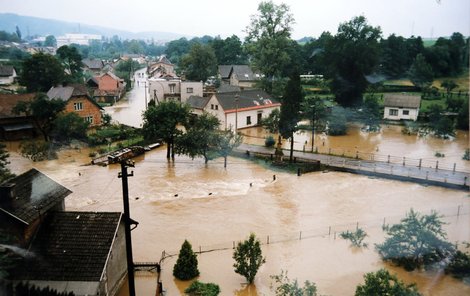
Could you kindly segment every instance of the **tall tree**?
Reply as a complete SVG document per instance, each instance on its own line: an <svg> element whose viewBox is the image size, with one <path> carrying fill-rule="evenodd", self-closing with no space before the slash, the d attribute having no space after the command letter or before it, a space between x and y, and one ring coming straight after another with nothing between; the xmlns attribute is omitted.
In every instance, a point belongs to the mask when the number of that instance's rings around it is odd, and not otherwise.
<svg viewBox="0 0 470 296"><path fill-rule="evenodd" d="M235 272L245 277L249 284L253 283L256 275L261 265L265 263L265 258L263 258L262 253L260 241L257 239L254 233L251 233L248 239L242 242L239 242L233 254Z"/></svg>
<svg viewBox="0 0 470 296"><path fill-rule="evenodd" d="M303 93L300 82L300 76L297 74L293 74L290 78L286 87L284 96L282 102L280 113L279 124L279 128L281 136L286 139L290 139L291 143L289 161L292 162L293 160L293 155L294 133L299 129L297 124L300 119L300 111L301 103L303 100Z"/></svg>
<svg viewBox="0 0 470 296"><path fill-rule="evenodd" d="M331 87L338 103L344 106L352 106L362 102L362 95L365 91L368 84L366 76L371 74L375 71L379 61L380 48L378 40L381 38L381 31L380 27L371 27L364 16L354 17L354 18L348 22L340 24L337 33L327 46L325 53L325 60L329 65L329 74L333 79Z"/></svg>
<svg viewBox="0 0 470 296"><path fill-rule="evenodd" d="M197 257L195 253L193 252L191 244L186 240L185 240L181 247L177 261L173 269L173 274L177 279L182 280L190 280L199 275L198 264Z"/></svg>
<svg viewBox="0 0 470 296"><path fill-rule="evenodd" d="M45 39L44 46L49 47L56 47L57 45L57 41L54 35L47 35Z"/></svg>
<svg viewBox="0 0 470 296"><path fill-rule="evenodd" d="M217 60L217 64L220 65L243 64L247 63L247 58L246 54L243 49L241 40L235 35L230 36L225 39L215 38L210 44L214 50Z"/></svg>
<svg viewBox="0 0 470 296"><path fill-rule="evenodd" d="M21 41L22 37L22 34L18 26L16 26L16 35L17 35L19 40Z"/></svg>
<svg viewBox="0 0 470 296"><path fill-rule="evenodd" d="M220 132L218 144L218 154L224 158L224 168L228 167L227 166L227 158L232 151L235 147L239 146L242 141L242 136L236 133L231 130L227 130L227 131Z"/></svg>
<svg viewBox="0 0 470 296"><path fill-rule="evenodd" d="M8 160L9 154L4 143L0 143L0 184L9 179L15 176L15 175L11 173L10 168L9 170L8 165L10 162Z"/></svg>
<svg viewBox="0 0 470 296"><path fill-rule="evenodd" d="M53 56L42 53L36 53L22 62L22 73L19 79L20 84L26 86L28 92L47 92L51 87L63 82L64 78L64 69L60 62Z"/></svg>
<svg viewBox="0 0 470 296"><path fill-rule="evenodd" d="M194 43L191 47L189 53L184 56L181 60L180 67L186 76L187 79L197 81L201 81L205 82L209 77L216 74L217 60L213 48L209 45L203 45L198 43Z"/></svg>
<svg viewBox="0 0 470 296"><path fill-rule="evenodd" d="M415 284L407 285L397 278L396 275L391 275L388 271L384 269L380 269L379 271L375 272L368 273L364 275L365 283L362 285L357 285L355 295L356 296L383 295L418 296L422 295L418 291Z"/></svg>
<svg viewBox="0 0 470 296"><path fill-rule="evenodd" d="M82 57L78 51L76 47L64 45L57 49L56 54L63 66L67 74L67 78L72 82L84 82L79 80L82 78Z"/></svg>
<svg viewBox="0 0 470 296"><path fill-rule="evenodd" d="M381 72L390 78L399 78L404 77L411 64L412 58L410 62L410 60L407 46L405 38L392 34L386 39L381 40L381 68Z"/></svg>
<svg viewBox="0 0 470 296"><path fill-rule="evenodd" d="M285 4L276 5L271 1L268 1L259 3L258 10L258 14L252 15L250 24L246 29L247 36L245 45L251 57L255 68L265 75L267 80L271 83L266 84L268 87L267 92L271 91L273 78L280 76L282 72L291 65L291 60L289 54L290 38L292 26L295 22L293 16L290 12L290 8Z"/></svg>
<svg viewBox="0 0 470 296"><path fill-rule="evenodd" d="M169 101L165 102L162 102L155 106L150 106L143 114L143 132L145 140L154 141L163 140L167 145L167 159L174 159L175 153L175 138L182 134L182 132L178 127L178 125L183 125L187 122L189 115L189 108L187 105L183 105L175 101Z"/></svg>
<svg viewBox="0 0 470 296"><path fill-rule="evenodd" d="M429 87L432 83L433 79L433 72L431 66L427 62L423 54L418 54L415 59L410 69L408 74L410 79L414 85L422 89Z"/></svg>
<svg viewBox="0 0 470 296"><path fill-rule="evenodd" d="M49 141L51 133L55 126L55 121L59 115L65 108L66 102L60 99L50 99L43 93L38 93L38 94L33 101L29 102L20 101L13 109L14 114L24 114L32 116L37 126L43 135L45 141Z"/></svg>

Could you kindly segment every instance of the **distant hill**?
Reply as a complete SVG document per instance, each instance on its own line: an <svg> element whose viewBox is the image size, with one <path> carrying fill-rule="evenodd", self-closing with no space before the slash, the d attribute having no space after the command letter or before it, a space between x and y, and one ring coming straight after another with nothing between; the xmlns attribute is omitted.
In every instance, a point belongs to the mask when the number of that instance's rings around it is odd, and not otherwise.
<svg viewBox="0 0 470 296"><path fill-rule="evenodd" d="M59 36L69 33L98 34L107 37L111 37L116 35L124 39L153 39L156 41L169 41L181 38L182 37L191 37L180 34L168 32L162 32L154 31L133 33L133 32L126 31L103 27L62 21L35 17L25 16L9 13L0 13L0 30L11 33L16 31L16 26L18 26L24 37L37 35L42 36L52 35Z"/></svg>

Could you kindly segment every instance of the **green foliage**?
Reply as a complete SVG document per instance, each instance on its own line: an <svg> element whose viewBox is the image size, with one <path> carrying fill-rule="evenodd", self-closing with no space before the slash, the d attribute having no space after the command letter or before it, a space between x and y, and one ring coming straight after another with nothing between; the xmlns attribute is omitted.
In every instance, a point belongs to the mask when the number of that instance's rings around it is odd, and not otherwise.
<svg viewBox="0 0 470 296"><path fill-rule="evenodd" d="M74 112L69 113L61 114L55 119L54 124L54 130L52 131L52 135L55 140L69 142L73 139L87 139L87 131L89 124L88 122Z"/></svg>
<svg viewBox="0 0 470 296"><path fill-rule="evenodd" d="M352 246L357 247L367 247L367 243L362 243L366 236L367 238L367 233L363 230L361 228L357 228L355 232L352 232L348 230L346 232L342 232L340 235L341 238L350 240Z"/></svg>
<svg viewBox="0 0 470 296"><path fill-rule="evenodd" d="M447 110L454 112L458 112L463 108L465 100L456 96L448 95L446 99Z"/></svg>
<svg viewBox="0 0 470 296"><path fill-rule="evenodd" d="M269 137L266 137L265 142L265 146L268 147L274 147L275 143L276 143L275 139L271 136L267 136Z"/></svg>
<svg viewBox="0 0 470 296"><path fill-rule="evenodd" d="M280 111L280 109L274 109L266 118L262 118L261 123L261 125L271 133L278 133L279 131Z"/></svg>
<svg viewBox="0 0 470 296"><path fill-rule="evenodd" d="M24 60L22 64L22 73L19 79L20 84L27 87L28 92L47 92L52 86L56 86L64 81L64 69L60 62L53 56L42 53L37 53Z"/></svg>
<svg viewBox="0 0 470 296"><path fill-rule="evenodd" d="M102 116L102 122L103 126L109 126L111 124L112 116L107 113L103 113Z"/></svg>
<svg viewBox="0 0 470 296"><path fill-rule="evenodd" d="M47 35L45 39L44 46L49 47L56 47L57 43L57 41L54 35Z"/></svg>
<svg viewBox="0 0 470 296"><path fill-rule="evenodd" d="M421 295L418 291L415 284L407 285L397 278L396 275L391 275L388 271L384 269L380 269L379 271L365 274L365 283L362 285L358 285L356 288L355 296L367 296L374 295L383 296L387 295L394 296L417 296Z"/></svg>
<svg viewBox="0 0 470 296"><path fill-rule="evenodd" d="M347 124L346 109L345 109L340 106L334 106L331 113L329 114L328 119L328 123L327 128L326 130L327 134L335 136L336 135L345 135L347 131Z"/></svg>
<svg viewBox="0 0 470 296"><path fill-rule="evenodd" d="M454 123L452 119L447 116L442 115L444 109L439 105L433 104L429 106L429 125L433 132L436 137L443 138L447 138L455 135Z"/></svg>
<svg viewBox="0 0 470 296"><path fill-rule="evenodd" d="M14 285L12 282L4 282L0 281L0 291L4 291L5 295L22 296L27 296L25 295L32 296L75 296L74 292L57 292L57 290L48 287L44 288L37 287L33 285L26 283L19 283Z"/></svg>
<svg viewBox="0 0 470 296"><path fill-rule="evenodd" d="M191 46L189 53L183 56L180 63L180 67L186 76L187 79L195 81L201 81L205 82L209 77L216 74L217 63L217 59L214 52L213 48L209 45L203 45L196 43Z"/></svg>
<svg viewBox="0 0 470 296"><path fill-rule="evenodd" d="M9 33L5 31L0 31L0 40L3 41L15 42L19 42L21 41L17 34L13 33Z"/></svg>
<svg viewBox="0 0 470 296"><path fill-rule="evenodd" d="M375 69L379 61L380 47L378 41L381 37L381 31L380 27L373 27L367 24L367 20L364 16L355 17L348 22L340 24L337 34L326 44L325 55L325 62L328 66L329 76L333 78L331 87L337 102L343 106L351 106L362 102L362 95L366 90L368 83L366 79L366 75L370 75Z"/></svg>
<svg viewBox="0 0 470 296"><path fill-rule="evenodd" d="M302 118L310 121L313 125L314 130L321 130L321 131L325 130L328 114L328 110L325 103L325 100L319 97L315 96L310 96L305 98L304 102L301 103Z"/></svg>
<svg viewBox="0 0 470 296"><path fill-rule="evenodd" d="M217 284L211 283L203 283L197 280L191 284L184 292L190 296L216 296L220 294L220 288Z"/></svg>
<svg viewBox="0 0 470 296"><path fill-rule="evenodd" d="M38 161L57 159L57 156L55 148L53 144L49 142L35 141L25 141L20 144L20 152L22 156L30 159L35 162Z"/></svg>
<svg viewBox="0 0 470 296"><path fill-rule="evenodd" d="M445 154L441 153L437 151L435 154L435 157L441 157L439 158L444 157L445 157Z"/></svg>
<svg viewBox="0 0 470 296"><path fill-rule="evenodd" d="M434 76L431 66L427 62L423 54L418 54L415 59L409 71L408 75L412 83L416 86L422 89L429 87L432 83Z"/></svg>
<svg viewBox="0 0 470 296"><path fill-rule="evenodd" d="M57 49L56 55L64 68L66 73L66 81L69 82L78 82L78 83L83 81L82 66L82 57L78 51L76 47L64 45Z"/></svg>
<svg viewBox="0 0 470 296"><path fill-rule="evenodd" d="M181 247L177 261L173 269L173 276L180 280L189 280L194 278L198 276L199 274L197 257L195 253L193 252L191 244L186 240L185 240Z"/></svg>
<svg viewBox="0 0 470 296"><path fill-rule="evenodd" d="M466 149L464 153L464 155L462 159L465 160L469 161L470 159L470 149Z"/></svg>
<svg viewBox="0 0 470 296"><path fill-rule="evenodd" d="M469 128L469 101L470 100L466 99L463 104L463 105L459 111L458 110L457 123L456 121L457 128L464 130L468 130Z"/></svg>
<svg viewBox="0 0 470 296"><path fill-rule="evenodd" d="M183 133L176 127L180 124L185 125L189 117L189 108L187 105L183 105L175 101L169 101L165 102L161 102L156 107L150 106L143 114L144 123L142 128L145 140L153 142L158 141L163 139L167 144L167 158L172 157L174 160L174 147L175 139Z"/></svg>
<svg viewBox="0 0 470 296"><path fill-rule="evenodd" d="M188 124L186 133L182 134L176 138L176 143L175 151L179 154L184 154L194 159L195 157L200 156L204 157L206 163L210 160L214 159L217 155L218 146L220 142L220 136L218 129L220 123L218 118L209 113L205 112L202 115L198 116L189 124Z"/></svg>
<svg viewBox="0 0 470 296"><path fill-rule="evenodd" d="M227 39L216 38L209 43L212 47L216 56L217 60L217 65L235 65L246 64L248 59L246 54L243 49L241 40L235 34L230 37L225 38Z"/></svg>
<svg viewBox="0 0 470 296"><path fill-rule="evenodd" d="M9 154L4 143L0 143L0 184L9 179L15 176L15 175L11 173L10 168L9 170L8 165L10 162L8 160Z"/></svg>
<svg viewBox="0 0 470 296"><path fill-rule="evenodd" d="M274 280L274 284L271 285L271 290L275 289L274 290L276 296L317 296L317 289L315 284L307 280L301 288L296 278L292 281L287 277L287 272L281 271L282 274L269 276Z"/></svg>
<svg viewBox="0 0 470 296"><path fill-rule="evenodd" d="M227 165L227 158L228 156L232 151L235 147L239 146L242 141L242 136L230 130L225 131L219 132L218 142L217 153L224 158L224 167L228 166Z"/></svg>
<svg viewBox="0 0 470 296"><path fill-rule="evenodd" d="M382 107L380 105L376 96L372 94L373 95L367 95L364 101L361 118L363 122L365 128L364 129L368 131L380 131L380 124Z"/></svg>
<svg viewBox="0 0 470 296"><path fill-rule="evenodd" d="M455 277L461 279L466 278L470 278L470 254L457 250L450 262L445 269L445 272L451 274Z"/></svg>
<svg viewBox="0 0 470 296"><path fill-rule="evenodd" d="M384 230L388 236L384 242L375 246L383 260L390 261L400 266L402 266L407 270L413 270L422 266L427 267L433 264L438 263L451 256L454 252L453 245L446 241L446 234L443 228L444 223L441 221L441 217L434 211L429 215L421 215L411 209L404 219L401 220L399 224L384 226Z"/></svg>
<svg viewBox="0 0 470 296"><path fill-rule="evenodd" d="M233 258L235 262L233 266L235 268L235 272L245 277L247 281L251 284L254 280L257 273L261 265L265 263L265 258L263 258L259 240L256 237L254 233L251 233L248 239L242 242L238 242L237 246L233 254Z"/></svg>

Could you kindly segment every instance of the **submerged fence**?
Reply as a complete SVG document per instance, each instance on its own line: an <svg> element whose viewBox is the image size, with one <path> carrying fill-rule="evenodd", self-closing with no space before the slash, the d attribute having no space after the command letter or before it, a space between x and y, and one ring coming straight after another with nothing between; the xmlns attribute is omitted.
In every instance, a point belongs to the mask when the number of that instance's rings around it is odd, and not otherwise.
<svg viewBox="0 0 470 296"><path fill-rule="evenodd" d="M399 223L405 216L389 216L387 217L359 221L350 223L338 224L320 228L273 234L264 234L256 233L256 235L262 245L264 245L317 238L339 239L342 232L348 231L354 231L360 228L365 230ZM470 215L470 205L457 205L459 206L443 208L436 210L416 211L422 214L430 214L435 211L443 218L448 220L452 218L456 219ZM193 251L198 254L236 249L237 243L247 238L241 238L229 242L207 245L193 245ZM179 251L173 251L164 250L161 255L160 264L162 264L165 259L178 256ZM463 244L463 242L456 242L456 244L460 243Z"/></svg>

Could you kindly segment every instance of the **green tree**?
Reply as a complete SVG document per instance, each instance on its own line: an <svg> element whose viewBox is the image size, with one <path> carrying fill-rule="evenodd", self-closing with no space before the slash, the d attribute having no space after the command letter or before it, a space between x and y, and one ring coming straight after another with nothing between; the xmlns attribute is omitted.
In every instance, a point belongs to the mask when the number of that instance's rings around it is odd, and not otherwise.
<svg viewBox="0 0 470 296"><path fill-rule="evenodd" d="M467 98L458 112L457 121L457 128L464 130L468 130L469 128L469 101Z"/></svg>
<svg viewBox="0 0 470 296"><path fill-rule="evenodd" d="M198 276L199 274L197 257L195 253L193 252L191 244L186 240L185 240L181 247L177 261L173 269L173 276L180 280L189 280L194 278Z"/></svg>
<svg viewBox="0 0 470 296"><path fill-rule="evenodd" d="M451 274L455 277L461 279L470 277L470 254L457 250L450 262L445 268L445 272Z"/></svg>
<svg viewBox="0 0 470 296"><path fill-rule="evenodd" d="M235 272L245 277L247 281L251 284L254 280L257 273L261 265L265 263L265 259L262 255L262 251L260 245L260 241L256 237L254 233L251 233L248 239L242 242L239 242L233 254L233 258L235 262L233 266L235 268Z"/></svg>
<svg viewBox="0 0 470 296"><path fill-rule="evenodd" d="M342 232L340 235L341 238L350 240L352 246L357 247L367 247L367 243L362 243L366 236L367 238L367 234L363 229L359 228L354 232L352 232L348 230L346 232Z"/></svg>
<svg viewBox="0 0 470 296"><path fill-rule="evenodd" d="M210 160L214 159L217 155L218 146L220 142L220 136L218 129L220 123L217 117L209 113L205 112L202 115L198 116L187 125L187 131L176 139L176 153L187 155L192 158L199 156L203 157L206 163Z"/></svg>
<svg viewBox="0 0 470 296"><path fill-rule="evenodd" d="M64 68L67 75L67 79L70 82L82 82L80 81L83 77L82 72L82 57L78 51L76 47L64 45L57 49L56 55Z"/></svg>
<svg viewBox="0 0 470 296"><path fill-rule="evenodd" d="M87 131L89 123L77 114L73 112L67 113L62 113L58 115L54 122L54 129L52 132L52 137L56 140L68 142L73 139L87 139Z"/></svg>
<svg viewBox="0 0 470 296"><path fill-rule="evenodd" d="M326 130L327 134L335 136L336 135L345 135L347 132L347 110L344 108L340 106L334 106L331 110L327 119L328 121Z"/></svg>
<svg viewBox="0 0 470 296"><path fill-rule="evenodd" d="M45 39L44 46L49 47L56 47L57 45L57 41L54 35L47 35Z"/></svg>
<svg viewBox="0 0 470 296"><path fill-rule="evenodd" d="M393 34L386 39L381 40L380 44L382 53L381 54L381 72L390 78L399 78L404 77L407 71L411 65L411 62L414 57L410 59L406 39L401 36L397 36Z"/></svg>
<svg viewBox="0 0 470 296"><path fill-rule="evenodd" d="M165 53L169 60L174 64L179 64L181 57L188 53L190 49L191 43L184 37L177 40L170 41L167 46Z"/></svg>
<svg viewBox="0 0 470 296"><path fill-rule="evenodd" d="M380 130L381 110L382 109L378 101L378 99L374 94L370 94L365 97L362 110L362 120L364 124L367 131L376 131Z"/></svg>
<svg viewBox="0 0 470 296"><path fill-rule="evenodd" d="M381 38L381 31L380 27L371 27L364 16L354 17L354 18L348 22L340 24L337 34L334 37L327 45L325 52L325 61L329 66L329 75L333 79L331 86L333 92L338 103L343 106L353 106L362 102L362 96L368 85L366 76L372 74L376 69L379 61L380 47L378 40Z"/></svg>
<svg viewBox="0 0 470 296"><path fill-rule="evenodd" d="M411 209L404 219L401 220L399 224L383 226L388 236L382 244L376 245L376 248L383 260L392 262L403 267L407 270L413 270L422 266L426 267L449 257L455 252L452 244L446 241L446 234L443 228L444 223L441 219L437 212L433 212L429 215L422 215Z"/></svg>
<svg viewBox="0 0 470 296"><path fill-rule="evenodd" d="M292 29L292 24L295 22L293 16L290 12L290 8L285 4L276 5L271 1L264 1L259 3L258 8L258 14L252 15L250 24L245 30L247 34L245 45L248 52L251 56L252 62L255 68L265 75L269 83L265 84L267 92L271 92L273 84L274 78L280 76L287 68L291 66L291 59L289 55L290 37Z"/></svg>
<svg viewBox="0 0 470 296"><path fill-rule="evenodd" d="M233 65L245 64L247 61L247 57L242 45L242 43L238 36L234 35L225 39L215 38L210 44L214 50L217 60L217 65L230 65L235 64Z"/></svg>
<svg viewBox="0 0 470 296"><path fill-rule="evenodd" d="M445 88L447 93L447 97L450 97L451 91L457 87L458 87L458 84L454 83L456 82L452 80L445 80L441 83L441 87Z"/></svg>
<svg viewBox="0 0 470 296"><path fill-rule="evenodd" d="M34 99L33 101L29 102L20 101L13 109L13 113L18 114L24 114L30 116L32 116L37 126L43 135L45 141L49 141L50 135L53 130L55 126L55 121L58 116L65 108L66 102L60 99L50 99L43 93L39 93Z"/></svg>
<svg viewBox="0 0 470 296"><path fill-rule="evenodd" d="M220 294L220 288L217 284L211 283L203 283L197 280L191 284L184 292L190 296L216 296Z"/></svg>
<svg viewBox="0 0 470 296"><path fill-rule="evenodd" d="M242 136L230 130L226 130L228 131L224 131L220 132L220 135L218 141L218 154L224 158L224 168L228 167L227 166L227 158L235 147L238 147L242 141Z"/></svg>
<svg viewBox="0 0 470 296"><path fill-rule="evenodd" d="M304 102L301 103L302 118L310 121L311 128L312 132L312 141L314 141L314 134L316 130L324 131L326 126L327 119L328 113L326 105L324 100L318 97L310 97L305 98ZM312 142L312 153L314 148L314 142Z"/></svg>
<svg viewBox="0 0 470 296"><path fill-rule="evenodd" d="M155 106L150 106L143 114L143 128L144 139L150 141L156 141L163 140L167 145L167 159L174 159L175 153L175 139L183 133L178 127L178 125L185 125L189 117L189 108L187 105L183 105L175 101L169 101L165 102L162 102Z"/></svg>
<svg viewBox="0 0 470 296"><path fill-rule="evenodd" d="M21 41L22 39L22 34L18 26L16 24L16 35L17 35L19 40Z"/></svg>
<svg viewBox="0 0 470 296"><path fill-rule="evenodd" d="M356 288L355 296L368 296L372 295L383 296L417 296L421 295L418 291L415 284L407 285L397 278L396 275L391 275L388 271L384 269L380 269L379 271L375 272L368 273L364 275L365 283L362 285L358 285Z"/></svg>
<svg viewBox="0 0 470 296"><path fill-rule="evenodd" d="M299 129L297 124L300 119L300 111L301 103L303 100L303 93L300 82L300 77L298 74L294 74L289 80L285 90L285 94L283 98L281 107L280 111L279 124L279 128L281 136L286 139L290 139L291 143L289 161L292 162L293 160L293 155L294 133Z"/></svg>
<svg viewBox="0 0 470 296"><path fill-rule="evenodd" d="M201 81L205 82L209 77L215 75L216 71L217 63L217 59L214 52L213 48L209 45L204 45L196 43L191 46L189 53L183 56L181 60L180 66L181 70L185 73L187 79L197 81Z"/></svg>
<svg viewBox="0 0 470 296"><path fill-rule="evenodd" d="M9 155L8 150L7 152L5 144L1 143L0 144L0 184L11 178L15 176L15 175L11 173L10 169L8 168L9 160L8 162Z"/></svg>
<svg viewBox="0 0 470 296"><path fill-rule="evenodd" d="M440 105L436 104L429 105L429 125L435 136L439 137L444 138L455 135L454 124L453 120L448 117L443 115L443 109Z"/></svg>
<svg viewBox="0 0 470 296"><path fill-rule="evenodd" d="M63 82L64 78L64 69L59 61L54 57L50 55L42 53L36 53L22 62L22 73L19 79L20 84L27 87L28 92L46 92L53 86L55 86Z"/></svg>
<svg viewBox="0 0 470 296"><path fill-rule="evenodd" d="M433 72L431 66L427 62L423 54L418 54L415 59L409 71L408 75L412 83L419 88L424 89L428 87L432 84L433 78Z"/></svg>
<svg viewBox="0 0 470 296"><path fill-rule="evenodd" d="M293 280L290 280L287 275L287 272L281 271L282 274L270 276L274 280L274 284L270 287L274 290L276 296L317 296L317 289L315 284L307 280L305 282L303 287L299 285L297 279Z"/></svg>

